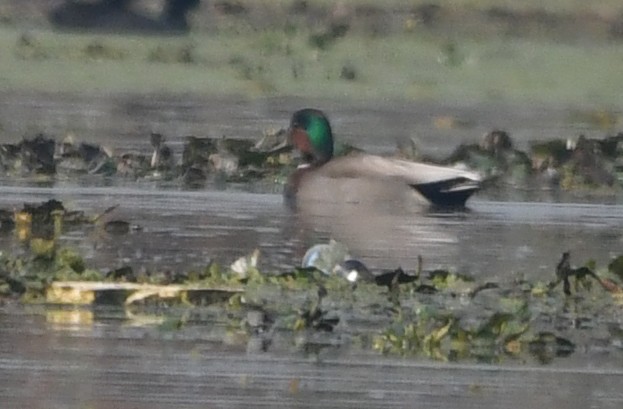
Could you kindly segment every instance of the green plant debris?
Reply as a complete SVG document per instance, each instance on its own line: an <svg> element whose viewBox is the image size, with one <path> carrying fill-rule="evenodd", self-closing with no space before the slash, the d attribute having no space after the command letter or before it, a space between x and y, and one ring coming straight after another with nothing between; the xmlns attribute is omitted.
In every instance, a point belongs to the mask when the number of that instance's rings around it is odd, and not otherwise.
<svg viewBox="0 0 623 409"><path fill-rule="evenodd" d="M571 295L571 278L575 278L575 286L576 292L581 288L590 289L594 280L605 290L610 292L619 294L623 292L623 289L613 281L608 279L604 279L595 274L594 269L594 261L590 260L587 265L577 268L571 267L570 260L570 252L564 252L556 268L556 280L550 284L550 288L555 288L559 283L563 282L563 290L566 295ZM613 272L611 266L613 262L607 267L611 273Z"/></svg>
<svg viewBox="0 0 623 409"><path fill-rule="evenodd" d="M26 137L18 143L7 143L0 145L0 167L6 178L44 178L49 181L92 176L108 179L113 177L137 179L141 178L153 180L170 180L189 187L201 187L209 179L222 179L226 182L246 182L262 180L273 181L283 179L292 169L291 147L285 145L286 135L284 130L265 131L256 144L250 140L231 138L210 138L187 136L181 158L175 158L164 137L154 133L149 136L154 152L148 153L123 152L113 155L108 147L73 141L73 137L66 138L61 141L41 133L33 137ZM109 229L116 231L123 226L111 225Z"/></svg>
<svg viewBox="0 0 623 409"><path fill-rule="evenodd" d="M78 253L67 248L57 248L54 244L51 251L31 248L22 256L0 255L0 294L4 300L18 300L23 303L44 303L62 305L115 305L128 311L130 325L153 326L162 331L183 331L195 314L212 311L228 328L227 342L236 345L251 343L261 350L268 350L274 335L290 333L294 344L308 352L320 353L324 348L338 348L357 339L369 339L361 346L386 354L447 361L499 362L505 360L546 364L574 353L578 343L585 342L586 332L573 325L567 325L569 303L575 304L582 313L593 317L619 314L623 291L614 266L600 271L592 260L579 268L570 267L570 254L565 253L552 274L552 284L522 280L507 282L481 282L459 274L442 270L418 271L407 279L399 279L405 273L398 269L391 273L389 282L362 277L355 284L337 272L328 274L313 267L295 269L285 274L268 274L258 269L259 250L244 256L225 268L212 261L203 270L173 273L135 271L129 267L106 271L92 270ZM73 313L53 314L50 321L60 325L66 320L91 325L95 317L81 310ZM602 285L577 285L573 296L557 288L558 282L574 279L591 280ZM367 320L377 322L373 328L353 330L352 323ZM608 330L615 336L620 331L613 320ZM383 277L384 273L371 272L372 276Z"/></svg>
<svg viewBox="0 0 623 409"><path fill-rule="evenodd" d="M289 174L293 172L295 163L285 129L271 129L258 134L257 141L233 138L186 137L181 157L176 157L163 135L153 133L149 136L153 153L120 152L114 155L107 147L76 141L70 136L61 141L41 133L33 137L27 137L18 143L7 143L0 145L0 169L4 171L6 178L42 178L50 183L68 178L97 177L107 180L111 178L161 180L191 188L200 188L210 181L224 183L262 183L273 187L284 184ZM587 138L580 135L577 139L557 140L533 144L528 151L516 149L510 134L502 130L494 129L483 136L479 144L460 144L449 156L440 159L419 157L416 146L409 146L411 159L441 165L467 167L483 176L484 189L495 189L507 187L532 190L537 189L560 189L575 192L590 192L594 194L615 194L623 191L623 133L596 138ZM358 148L336 143L336 155L347 155ZM127 232L133 228L120 222L107 227L113 232ZM396 156L405 157L405 148L397 145ZM0 214L0 231L7 228L4 215ZM74 214L78 222L80 214Z"/></svg>

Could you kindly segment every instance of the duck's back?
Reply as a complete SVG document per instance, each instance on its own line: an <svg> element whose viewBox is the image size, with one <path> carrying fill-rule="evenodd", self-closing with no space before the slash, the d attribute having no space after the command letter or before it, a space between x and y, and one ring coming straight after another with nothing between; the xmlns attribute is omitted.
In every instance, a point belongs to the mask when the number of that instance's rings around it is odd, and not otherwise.
<svg viewBox="0 0 623 409"><path fill-rule="evenodd" d="M354 211L358 212L364 211L388 213L392 214L418 210L427 205L427 201L422 196L398 179L390 176L379 174L371 175L357 167L357 163L364 159L363 154L353 157L337 158L318 168L305 173L301 177L296 195L296 206L298 210L308 214L323 215L349 214Z"/></svg>
<svg viewBox="0 0 623 409"><path fill-rule="evenodd" d="M395 158L358 153L336 158L321 167L322 172L331 177L361 177L377 179L386 179L391 178L396 179L407 185L417 185L461 178L479 181L479 176L471 172L448 167L416 162Z"/></svg>
<svg viewBox="0 0 623 409"><path fill-rule="evenodd" d="M448 205L464 205L465 201L478 187L479 180L477 175L456 169L364 154L356 154L333 159L327 163L306 173L301 179L297 196L297 207L312 203L318 204L322 203L335 205L339 204L395 212L418 210L430 204L443 205L445 200L449 200ZM456 197L458 201L453 203Z"/></svg>

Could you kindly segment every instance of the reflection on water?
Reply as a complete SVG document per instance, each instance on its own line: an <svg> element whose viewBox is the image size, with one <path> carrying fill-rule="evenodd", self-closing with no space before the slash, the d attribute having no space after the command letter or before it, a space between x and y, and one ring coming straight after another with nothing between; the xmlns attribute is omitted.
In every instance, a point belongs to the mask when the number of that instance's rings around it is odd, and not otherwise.
<svg viewBox="0 0 623 409"><path fill-rule="evenodd" d="M116 267L126 264L146 268L150 271L169 269L176 271L203 267L212 259L226 264L258 247L261 251L261 266L269 271L288 270L299 263L306 249L312 245L334 238L346 244L353 256L378 269L401 267L415 270L418 254L423 256L426 268L444 267L479 276L511 277L517 273L540 279L552 277L555 264L563 251L570 251L578 265L591 257L603 266L620 251L622 242L623 206L613 205L553 203L500 202L474 199L468 212L443 214L427 213L404 215L376 214L356 214L301 218L285 209L280 195L225 191L181 191L144 188L111 188L66 187L48 188L4 187L0 189L0 206L5 208L20 207L23 202L43 201L53 197L63 201L70 208L96 214L110 206L121 205L109 218L128 220L142 229L123 235L111 235L96 227L66 231L62 238L68 245L78 247L96 267ZM11 234L0 236L0 248L19 251L19 245Z"/></svg>
<svg viewBox="0 0 623 409"><path fill-rule="evenodd" d="M397 360L371 355L342 356L322 355L319 359L298 353L250 353L211 341L211 324L206 323L174 333L161 332L153 328L129 327L109 313L109 318L80 327L47 321L45 312L5 306L0 312L0 399L5 408L238 408L242 407L369 408L524 408L529 407L582 409L592 407L603 409L619 409L623 404L623 375L619 360L597 354L579 368L564 360L548 367L477 365L463 365Z"/></svg>

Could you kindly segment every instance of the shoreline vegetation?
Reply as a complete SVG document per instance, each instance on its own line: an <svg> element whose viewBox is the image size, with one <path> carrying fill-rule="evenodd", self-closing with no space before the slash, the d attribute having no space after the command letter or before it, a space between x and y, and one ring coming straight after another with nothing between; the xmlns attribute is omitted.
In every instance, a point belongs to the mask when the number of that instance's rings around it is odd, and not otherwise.
<svg viewBox="0 0 623 409"><path fill-rule="evenodd" d="M348 100L429 100L478 103L485 101L590 106L611 109L623 103L623 97L612 84L623 83L623 71L619 70L623 48L623 16L614 1L592 9L573 2L575 8L564 2L532 3L527 6L497 5L486 1L455 1L445 7L424 3L412 5L397 1L382 7L369 2L350 0L333 4L319 1L266 1L262 2L222 1L202 5L191 17L191 31L188 35L174 36L65 32L53 30L44 16L50 7L38 2L31 14L11 2L0 9L0 89L86 93L90 92L125 93L190 93L215 96L240 95L251 98L277 95L332 98Z"/></svg>

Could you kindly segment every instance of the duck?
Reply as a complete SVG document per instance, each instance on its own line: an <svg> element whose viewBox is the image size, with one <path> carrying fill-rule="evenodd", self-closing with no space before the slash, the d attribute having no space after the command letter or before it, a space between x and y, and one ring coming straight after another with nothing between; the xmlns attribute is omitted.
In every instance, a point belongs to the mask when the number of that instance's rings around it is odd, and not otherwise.
<svg viewBox="0 0 623 409"><path fill-rule="evenodd" d="M393 212L397 209L429 207L448 209L464 208L468 199L481 188L482 178L478 173L465 170L389 157L379 156L357 151L338 157L334 156L334 141L332 128L329 120L323 111L315 108L305 108L297 111L292 115L287 133L287 142L300 156L300 163L288 179L284 191L285 202L291 208L297 210L323 204L334 206L338 204L353 207L370 207Z"/></svg>

